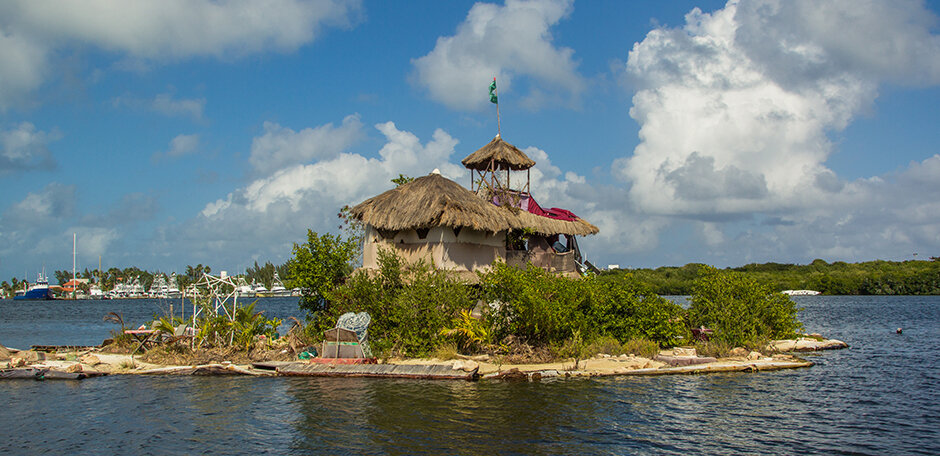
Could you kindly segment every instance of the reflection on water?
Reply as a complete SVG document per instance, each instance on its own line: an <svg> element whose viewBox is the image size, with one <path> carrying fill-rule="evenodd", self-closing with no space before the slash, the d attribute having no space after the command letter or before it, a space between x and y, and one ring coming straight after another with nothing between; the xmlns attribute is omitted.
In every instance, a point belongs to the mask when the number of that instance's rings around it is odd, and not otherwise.
<svg viewBox="0 0 940 456"><path fill-rule="evenodd" d="M0 454L468 454L916 454L940 454L940 368L940 298L800 297L806 328L848 341L851 349L809 356L818 366L790 371L641 378L623 377L515 383L386 380L374 379L114 376L80 381L7 381L0 384L0 403L6 406L0 420ZM893 334L898 326L905 328L904 335Z"/></svg>

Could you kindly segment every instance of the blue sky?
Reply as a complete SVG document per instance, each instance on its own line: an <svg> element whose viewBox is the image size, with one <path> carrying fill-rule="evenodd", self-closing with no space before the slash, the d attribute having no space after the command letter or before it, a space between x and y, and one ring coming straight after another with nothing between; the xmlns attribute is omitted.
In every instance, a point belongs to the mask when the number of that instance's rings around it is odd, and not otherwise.
<svg viewBox="0 0 940 456"><path fill-rule="evenodd" d="M725 267L755 262L903 260L940 254L940 46L938 1L754 1L590 2L544 1L473 2L171 1L83 2L9 1L0 8L0 279L71 267L71 234L77 232L79 268L137 266L171 273L199 263L239 273L255 261L282 263L308 230L336 231L336 210L386 190L398 174L423 175L436 168L466 186L469 178L458 162L496 134L495 110L487 100L487 84L498 76L503 137L537 160L532 191L543 206L566 207L602 228L580 245L596 265L655 266L701 262Z"/></svg>

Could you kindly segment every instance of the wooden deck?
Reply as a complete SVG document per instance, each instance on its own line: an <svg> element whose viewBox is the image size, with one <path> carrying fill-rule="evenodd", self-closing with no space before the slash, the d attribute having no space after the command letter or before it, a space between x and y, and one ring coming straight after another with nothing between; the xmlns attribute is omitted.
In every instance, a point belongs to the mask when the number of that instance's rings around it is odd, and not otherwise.
<svg viewBox="0 0 940 456"><path fill-rule="evenodd" d="M402 378L415 379L466 380L475 380L479 377L477 369L471 371L455 370L449 365L407 365L385 364L312 364L296 362L294 363L287 363L277 366L276 370L280 375L301 376L344 377Z"/></svg>

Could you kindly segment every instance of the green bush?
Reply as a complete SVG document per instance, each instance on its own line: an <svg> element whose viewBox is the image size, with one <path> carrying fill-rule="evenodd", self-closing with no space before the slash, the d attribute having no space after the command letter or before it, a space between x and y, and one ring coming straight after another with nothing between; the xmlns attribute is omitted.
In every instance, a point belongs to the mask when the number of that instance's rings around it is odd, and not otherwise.
<svg viewBox="0 0 940 456"><path fill-rule="evenodd" d="M351 238L343 239L339 236L328 233L320 235L309 229L306 244L293 244L293 256L287 263L290 277L286 284L288 288L300 287L303 293L299 307L311 317L326 305L327 295L337 286L343 283L353 270L351 262L357 257L359 250L358 240Z"/></svg>
<svg viewBox="0 0 940 456"><path fill-rule="evenodd" d="M736 346L753 345L764 339L778 339L794 337L803 327L797 318L798 309L790 298L743 274L708 268L695 283L691 300L692 304L689 310L689 319L692 327L703 326L715 330L712 339Z"/></svg>
<svg viewBox="0 0 940 456"><path fill-rule="evenodd" d="M489 314L493 325L495 340L500 341L510 334L530 345L543 345L558 344L570 338L577 332L582 335L593 334L588 328L588 306L590 302L581 280L574 280L552 274L530 264L526 269L518 269L501 262L495 262L491 270L480 275L483 297L486 302L497 303L493 312Z"/></svg>
<svg viewBox="0 0 940 456"><path fill-rule="evenodd" d="M511 335L533 345L562 345L577 333L585 340L589 341L605 336L624 342L633 339L648 339L665 346L675 345L688 338L688 328L684 318L685 312L680 306L657 295L629 280L610 281L591 277L573 279L560 276L532 266L522 270L496 262L492 270L481 275L484 299L488 302L499 302L498 310L492 314L496 341Z"/></svg>
<svg viewBox="0 0 940 456"><path fill-rule="evenodd" d="M591 278L584 278L584 285L592 301L589 307L591 311L590 320L595 327L598 334L611 336L621 341L627 341L633 339L646 339L655 341L662 346L675 346L688 338L688 327L685 321L685 311L678 305L651 292L648 288L641 286L635 282L622 280L613 282Z"/></svg>
<svg viewBox="0 0 940 456"><path fill-rule="evenodd" d="M369 328L370 344L374 352L379 355L426 356L448 339L442 332L462 311L471 309L477 300L475 289L460 282L446 271L437 269L424 262L407 265L391 251L379 250L380 271L374 277L364 272L355 274L345 283L327 294L330 305L311 322L313 335L334 326L337 318L345 312L368 312L372 318Z"/></svg>
<svg viewBox="0 0 940 456"><path fill-rule="evenodd" d="M660 346L656 342L646 339L632 339L622 343L622 349L623 353L632 354L643 357L652 359L660 352Z"/></svg>

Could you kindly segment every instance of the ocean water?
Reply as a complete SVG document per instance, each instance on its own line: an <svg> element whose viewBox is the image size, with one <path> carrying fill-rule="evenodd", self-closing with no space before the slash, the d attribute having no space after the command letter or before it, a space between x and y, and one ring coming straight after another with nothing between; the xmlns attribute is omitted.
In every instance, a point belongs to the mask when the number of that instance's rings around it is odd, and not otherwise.
<svg viewBox="0 0 940 456"><path fill-rule="evenodd" d="M806 329L849 342L850 349L806 355L817 364L813 368L771 372L637 378L553 379L535 383L458 382L363 379L114 376L78 381L7 381L0 383L0 454L531 454L940 454L940 297L796 297ZM159 302L42 303L35 308L10 307L11 301L0 301L0 342L17 348L35 344L96 344L112 326L100 321L102 315L124 305L125 318L137 323L151 316ZM261 300L257 305L275 316L297 315L295 299Z"/></svg>

